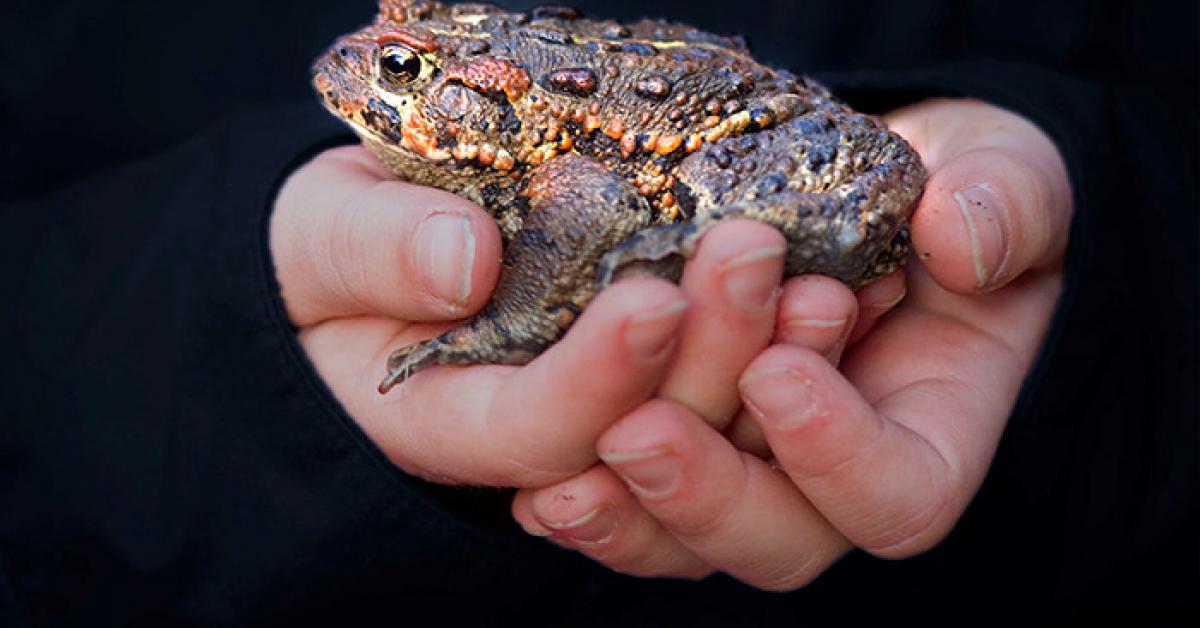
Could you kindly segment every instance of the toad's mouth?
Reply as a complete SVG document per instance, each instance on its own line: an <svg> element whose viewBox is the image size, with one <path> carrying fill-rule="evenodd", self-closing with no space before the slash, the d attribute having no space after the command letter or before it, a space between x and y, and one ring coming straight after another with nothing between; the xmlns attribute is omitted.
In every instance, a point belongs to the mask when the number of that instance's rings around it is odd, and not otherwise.
<svg viewBox="0 0 1200 628"><path fill-rule="evenodd" d="M363 72L362 63L347 59L332 50L314 63L312 84L327 109L350 125L360 135L367 135L375 139L392 141L398 145L403 137L398 132L402 122L398 111L382 102L372 103L373 96L370 75Z"/></svg>

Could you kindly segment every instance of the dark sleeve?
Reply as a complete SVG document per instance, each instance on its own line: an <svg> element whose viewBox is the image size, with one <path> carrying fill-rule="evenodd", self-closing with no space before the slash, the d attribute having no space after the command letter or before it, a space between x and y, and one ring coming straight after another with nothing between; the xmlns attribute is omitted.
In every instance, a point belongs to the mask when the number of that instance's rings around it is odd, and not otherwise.
<svg viewBox="0 0 1200 628"><path fill-rule="evenodd" d="M485 572L505 556L505 544L525 541L502 533L488 543L481 532L434 503L420 484L400 473L342 411L309 366L284 313L267 248L266 225L274 195L284 176L324 147L353 140L316 105L271 108L226 119L184 145L139 164L107 171L41 199L3 205L1 284L9 288L0 312L3 421L0 442L0 623L44 622L139 624L239 624L281 609L304 609L306 593L320 588L325 602L336 602L338 589L368 588L373 563L405 566L378 583L413 591L413 582L431 582L428 600L437 605L444 583L470 583L468 564ZM480 556L477 544L491 545L497 557Z"/></svg>

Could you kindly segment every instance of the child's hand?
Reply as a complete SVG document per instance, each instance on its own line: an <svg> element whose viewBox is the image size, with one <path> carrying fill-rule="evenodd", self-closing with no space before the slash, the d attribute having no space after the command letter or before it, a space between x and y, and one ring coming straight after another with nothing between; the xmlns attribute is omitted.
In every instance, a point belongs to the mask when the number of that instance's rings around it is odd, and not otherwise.
<svg viewBox="0 0 1200 628"><path fill-rule="evenodd" d="M597 297L563 340L525 367L489 366L432 369L385 396L375 391L390 351L435 334L479 310L489 298L498 273L501 244L493 220L478 207L456 195L396 181L363 148L349 147L328 151L297 171L280 192L271 223L271 250L290 319L300 330L300 341L328 386L366 433L399 466L413 474L440 482L503 486L542 486L578 473L596 462L595 439L615 421L648 399L659 384L676 346L676 334L690 305L682 290L666 281L641 279L623 282Z"/></svg>
<svg viewBox="0 0 1200 628"><path fill-rule="evenodd" d="M785 330L790 320L830 320L828 333L779 334L778 343L754 358L736 383L747 409L734 421L732 442L710 425L730 410L730 388L682 394L668 389L678 370L706 371L724 362L719 337L707 338L711 349L682 354L665 381L664 398L642 405L601 436L597 450L606 464L550 488L519 492L512 509L524 528L579 550L614 569L644 575L700 576L717 569L763 589L792 589L809 582L855 545L884 558L908 557L938 544L949 532L981 484L1016 397L1043 340L1062 285L1062 269L1072 205L1065 167L1052 141L1030 122L1009 112L974 101L929 101L894 112L888 122L920 151L932 175L913 221L914 248L924 262L908 265L908 298L847 353L841 373L836 366L842 335L851 333L855 301L846 288L823 281L804 286L802 278L789 282L780 316Z"/></svg>

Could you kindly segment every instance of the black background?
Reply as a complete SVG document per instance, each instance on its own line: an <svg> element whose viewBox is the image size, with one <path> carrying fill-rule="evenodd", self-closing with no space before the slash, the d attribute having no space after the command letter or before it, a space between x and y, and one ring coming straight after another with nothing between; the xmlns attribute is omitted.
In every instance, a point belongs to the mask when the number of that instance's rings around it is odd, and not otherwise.
<svg viewBox="0 0 1200 628"><path fill-rule="evenodd" d="M37 192L109 165L123 163L179 141L228 111L247 104L309 98L308 65L339 35L353 30L374 15L375 3L362 0L164 2L99 0L91 2L12 0L4 4L0 26L0 126L4 139L0 199ZM616 1L579 4L594 14L629 19L650 15L674 17L716 32L746 34L759 58L803 72L914 68L944 59L1001 59L1063 69L1074 75L1116 82L1151 99L1188 99L1195 105L1196 69L1196 9L1165 2L1136 4L1084 2L1034 3L877 2L767 0L763 2ZM1182 127L1169 138L1182 140L1195 121L1175 120ZM508 2L509 8L529 8L537 2Z"/></svg>
<svg viewBox="0 0 1200 628"><path fill-rule="evenodd" d="M791 610L768 616L838 618L840 609L868 606L886 614L960 616L965 624L1025 608L1056 621L1139 624L1194 615L1200 565L1196 514L1198 433L1197 374L1197 213L1197 16L1195 3L920 3L762 2L758 3L632 2L583 3L585 13L618 17L665 14L715 31L746 33L760 58L805 72L845 76L863 69L904 72L942 63L1010 61L1069 76L1095 95L1093 137L1076 137L1088 155L1078 180L1089 224L1073 244L1072 288L1045 363L1024 395L983 490L949 540L927 555L894 564L853 554L805 593L799 606L716 579L705 589L667 583L651 590L662 599L683 606L693 596L727 595L745 605ZM46 3L9 0L0 11L0 199L14 207L80 179L165 151L235 109L310 98L308 65L334 37L370 19L375 6L363 1L194 2L108 1ZM386 610L387 565L325 598L296 600L287 617L337 616L329 605L351 598L363 613ZM615 577L597 595L641 594L636 581ZM486 592L463 591L463 602L495 603ZM652 604L641 618L660 617ZM359 585L371 596L346 593Z"/></svg>

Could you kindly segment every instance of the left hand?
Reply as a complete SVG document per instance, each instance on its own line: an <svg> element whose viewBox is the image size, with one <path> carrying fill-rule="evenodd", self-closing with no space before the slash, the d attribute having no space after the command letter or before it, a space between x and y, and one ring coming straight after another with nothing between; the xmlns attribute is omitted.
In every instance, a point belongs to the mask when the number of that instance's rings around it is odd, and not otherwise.
<svg viewBox="0 0 1200 628"><path fill-rule="evenodd" d="M934 100L898 110L887 121L921 153L932 175L913 221L914 246L926 260L907 268L909 297L868 335L863 331L889 305L888 298L853 297L841 284L820 278L794 278L785 285L774 345L750 361L737 383L746 406L725 436L713 428L738 400L720 385L725 372L710 365L738 364L740 335L705 333L699 308L686 321L678 362L681 372L709 373L707 381L669 374L658 399L633 411L602 435L596 448L605 463L549 488L521 491L513 503L514 516L526 529L576 549L617 570L642 575L702 576L716 569L765 589L786 590L805 585L855 545L882 557L907 557L932 547L947 535L981 484L1023 380L1032 365L1059 295L1072 199L1064 165L1050 139L1026 119L981 102ZM851 337L862 340L848 351L840 373L836 367L841 349Z"/></svg>
<svg viewBox="0 0 1200 628"><path fill-rule="evenodd" d="M346 411L383 454L408 473L436 482L496 486L543 486L575 475L596 463L595 439L616 421L651 397L670 363L678 328L689 305L681 289L661 279L635 278L597 296L563 339L525 366L485 365L459 369L431 369L392 394L380 395L375 389L391 350L436 335L485 306L500 269L501 238L494 220L481 208L455 194L399 181L361 146L329 149L292 173L278 195L270 223L271 254L290 323L299 329L298 341L322 379Z"/></svg>

